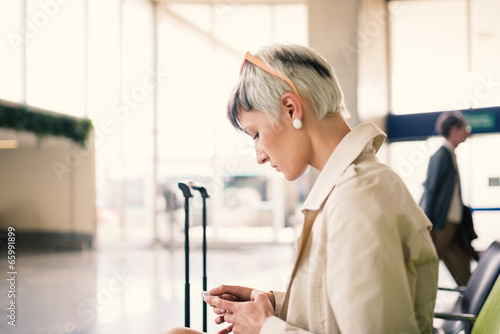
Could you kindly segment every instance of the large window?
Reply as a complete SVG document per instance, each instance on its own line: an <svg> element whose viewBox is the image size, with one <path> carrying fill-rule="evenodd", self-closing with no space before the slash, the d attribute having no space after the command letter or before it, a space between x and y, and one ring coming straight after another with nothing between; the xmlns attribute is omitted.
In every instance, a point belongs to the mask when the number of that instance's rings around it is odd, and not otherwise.
<svg viewBox="0 0 500 334"><path fill-rule="evenodd" d="M154 208L153 204L155 179L154 170L154 103L155 95L154 26L154 6L147 0L108 1L104 4L96 0L91 0L89 4L89 73L89 113L97 126L96 151L97 200L99 229L99 239L104 242L116 240L136 240L151 241L154 237Z"/></svg>
<svg viewBox="0 0 500 334"><path fill-rule="evenodd" d="M27 60L26 64L27 82L26 87L27 103L39 107L80 117L85 115L85 12L84 7L86 2L82 0L69 2L62 4L58 2L42 2L35 0L28 0L27 5L26 20L26 56Z"/></svg>
<svg viewBox="0 0 500 334"><path fill-rule="evenodd" d="M235 225L255 225L279 228L293 211L285 207L282 193L287 185L280 175L267 176L269 169L256 166L252 142L231 128L225 116L225 105L245 52L273 42L290 42L307 44L307 5L301 2L252 5L242 1L202 2L187 4L183 1L113 0L102 1L94 0L52 1L24 0L17 2L8 1L0 3L0 98L75 116L88 117L93 121L95 129L98 234L99 240L139 239L145 241L168 238L168 218L164 195L168 188L179 194L176 182L181 179L191 178L208 183L211 192L210 213L220 215L210 220ZM244 221L234 219L250 206L257 214ZM174 207L181 211L178 202Z"/></svg>
<svg viewBox="0 0 500 334"><path fill-rule="evenodd" d="M209 219L217 230L210 235L228 240L247 237L246 241L271 241L278 237L276 232L284 226L288 216L293 214L293 208L286 207L283 194L287 185L284 179L267 168L256 164L252 142L247 137L237 133L226 119L225 108L229 94L236 81L243 56L246 51L255 51L262 46L275 42L287 42L307 44L307 8L305 4L263 5L252 5L236 1L217 4L186 4L169 2L158 6L159 22L159 37L158 52L161 81L159 87L158 131L159 183L166 190L177 187L176 183L179 179L192 178L206 182L212 196L210 200ZM161 231L166 217L158 218L161 235L167 235ZM263 235L271 236L271 240L262 240ZM244 229L236 232L229 228ZM258 232L252 233L249 226ZM262 232L265 227L271 231Z"/></svg>
<svg viewBox="0 0 500 334"><path fill-rule="evenodd" d="M16 102L22 102L23 96L23 89L22 85L23 77L23 67L22 62L23 48L22 17L21 13L22 9L20 2L4 1L0 3L0 53L1 57L0 66L0 99L8 100Z"/></svg>
<svg viewBox="0 0 500 334"><path fill-rule="evenodd" d="M475 1L455 0L425 1L390 1L391 10L392 80L392 111L397 114L402 114L455 109L463 109L494 106L500 105L500 63L496 60L500 59L500 22L497 17L500 10L500 2L493 0L479 0Z"/></svg>
<svg viewBox="0 0 500 334"><path fill-rule="evenodd" d="M85 116L85 108L85 1L81 0L68 2L47 2L31 0L24 1L5 1L0 4L0 52L1 56L0 69L0 99L29 104L38 107L76 116Z"/></svg>
<svg viewBox="0 0 500 334"><path fill-rule="evenodd" d="M480 0L474 1L458 0L424 1L389 1L391 26L392 111L396 114L404 114L498 106L500 105L500 55L500 22L497 17L500 10L500 2L493 0ZM500 138L499 134L473 136L457 148L457 157L461 178L463 201L474 208L500 208L500 188L494 184L500 175L500 161L490 150ZM420 200L430 156L439 148L443 140L436 136L424 141L393 143L389 146L390 164L404 179L416 201ZM480 250L486 248L492 240L498 238L498 211L475 211L474 215L476 230L479 236L476 245Z"/></svg>

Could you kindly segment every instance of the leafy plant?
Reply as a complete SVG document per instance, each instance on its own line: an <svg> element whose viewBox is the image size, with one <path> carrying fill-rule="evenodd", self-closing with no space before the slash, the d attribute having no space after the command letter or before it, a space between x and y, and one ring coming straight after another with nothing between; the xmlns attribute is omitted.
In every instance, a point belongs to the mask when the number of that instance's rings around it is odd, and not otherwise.
<svg viewBox="0 0 500 334"><path fill-rule="evenodd" d="M42 138L50 135L68 138L82 147L85 147L89 135L93 127L92 122L88 119L82 119L65 115L52 114L29 110L29 106L24 106L16 107L0 103L0 127L13 129L17 131L28 131L33 133L40 138Z"/></svg>

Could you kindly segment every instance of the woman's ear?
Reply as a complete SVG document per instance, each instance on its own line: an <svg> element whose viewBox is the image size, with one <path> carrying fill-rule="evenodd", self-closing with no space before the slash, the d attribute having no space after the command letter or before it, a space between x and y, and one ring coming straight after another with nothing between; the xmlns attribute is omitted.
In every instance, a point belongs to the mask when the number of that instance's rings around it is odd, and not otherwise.
<svg viewBox="0 0 500 334"><path fill-rule="evenodd" d="M295 94L291 92L285 92L281 97L281 105L283 110L287 113L286 117L292 122L296 119L302 121L303 115L303 111L302 106L299 100Z"/></svg>

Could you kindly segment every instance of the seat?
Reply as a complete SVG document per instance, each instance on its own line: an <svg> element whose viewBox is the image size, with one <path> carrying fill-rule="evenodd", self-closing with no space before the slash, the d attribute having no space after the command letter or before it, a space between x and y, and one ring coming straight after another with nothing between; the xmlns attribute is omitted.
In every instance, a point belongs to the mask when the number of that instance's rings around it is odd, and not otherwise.
<svg viewBox="0 0 500 334"><path fill-rule="evenodd" d="M487 248L479 260L476 268L472 274L465 288L451 289L446 289L440 288L440 290L451 291L457 291L459 296L451 308L444 310L444 312L435 312L434 318L446 319L440 327L440 329L443 333L450 334L458 333L462 330L467 334L471 333L472 325L472 321L462 321L458 320L454 317L450 317L449 314L464 314L475 319L480 312L493 286L496 282L500 285L497 281L500 274L500 241L495 241Z"/></svg>
<svg viewBox="0 0 500 334"><path fill-rule="evenodd" d="M456 320L470 324L471 329L471 334L496 334L500 333L500 276L499 276L489 294L477 317L471 314L446 314L446 318ZM440 334L444 332L444 331L434 329L433 333Z"/></svg>
<svg viewBox="0 0 500 334"><path fill-rule="evenodd" d="M482 308L476 321L473 326L472 330L472 334L496 334L500 333L500 278L498 278L495 284Z"/></svg>

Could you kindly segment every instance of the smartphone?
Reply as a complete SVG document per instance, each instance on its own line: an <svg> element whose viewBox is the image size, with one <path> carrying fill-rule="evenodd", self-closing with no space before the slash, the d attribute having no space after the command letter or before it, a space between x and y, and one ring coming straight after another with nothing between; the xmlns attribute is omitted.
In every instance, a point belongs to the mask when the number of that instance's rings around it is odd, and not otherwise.
<svg viewBox="0 0 500 334"><path fill-rule="evenodd" d="M201 293L202 297L214 297L207 292L207 291L202 291Z"/></svg>

